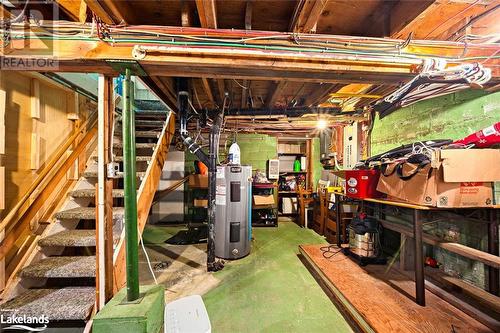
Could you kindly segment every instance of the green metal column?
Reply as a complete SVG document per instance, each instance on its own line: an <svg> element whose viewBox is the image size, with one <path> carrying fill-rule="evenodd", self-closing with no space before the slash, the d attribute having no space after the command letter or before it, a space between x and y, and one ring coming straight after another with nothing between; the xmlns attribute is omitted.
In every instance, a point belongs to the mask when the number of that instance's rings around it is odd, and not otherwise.
<svg viewBox="0 0 500 333"><path fill-rule="evenodd" d="M135 114L133 108L133 94L130 69L126 69L125 79L123 83L123 94L124 98L122 119L123 143L124 188L125 214L125 230L126 252L127 299L128 302L137 300L139 296L138 253L138 228L137 224L136 163L135 124Z"/></svg>

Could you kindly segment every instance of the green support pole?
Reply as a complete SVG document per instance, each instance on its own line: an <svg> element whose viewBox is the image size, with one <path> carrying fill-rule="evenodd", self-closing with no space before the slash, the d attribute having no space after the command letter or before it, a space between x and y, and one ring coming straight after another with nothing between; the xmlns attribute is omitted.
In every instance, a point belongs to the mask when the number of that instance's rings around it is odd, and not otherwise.
<svg viewBox="0 0 500 333"><path fill-rule="evenodd" d="M135 120L135 116L133 108L133 98L131 76L130 69L126 69L125 78L123 82L123 93L124 97L122 126L123 136L123 155L124 177L125 224L126 258L127 294L127 301L131 302L139 299L138 251L138 231L137 220L136 167Z"/></svg>

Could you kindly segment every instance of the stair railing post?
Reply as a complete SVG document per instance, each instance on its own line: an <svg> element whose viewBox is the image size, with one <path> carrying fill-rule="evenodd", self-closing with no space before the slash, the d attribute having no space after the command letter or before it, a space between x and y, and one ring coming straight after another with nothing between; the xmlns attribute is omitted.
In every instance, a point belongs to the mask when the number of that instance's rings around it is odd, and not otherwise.
<svg viewBox="0 0 500 333"><path fill-rule="evenodd" d="M135 140L135 116L133 108L133 98L131 76L130 69L126 69L125 78L123 82L123 96L124 94L122 127L123 133L123 155L124 177L125 230L126 254L127 297L127 301L131 302L139 299L138 253L138 237L137 214L137 199L136 168L135 151L136 147Z"/></svg>

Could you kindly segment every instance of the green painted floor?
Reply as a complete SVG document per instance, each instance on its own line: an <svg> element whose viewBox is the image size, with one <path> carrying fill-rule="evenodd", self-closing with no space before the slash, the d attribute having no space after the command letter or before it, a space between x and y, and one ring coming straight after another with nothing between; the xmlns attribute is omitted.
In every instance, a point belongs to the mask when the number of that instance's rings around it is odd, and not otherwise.
<svg viewBox="0 0 500 333"><path fill-rule="evenodd" d="M180 229L176 227L150 226L145 230L144 239L153 262L157 260L171 260L174 264L178 259L164 257L161 249L178 252L190 262L199 262L199 267L193 268L192 264L178 269L173 273L167 270L160 275L164 285L169 289L169 280L174 275L179 275L188 285L178 287L176 292L184 291L188 294L202 288L193 284L204 284L208 286L203 296L209 315L214 333L277 332L340 332L351 332L349 325L297 256L299 244L320 244L325 242L324 238L309 230L301 228L293 223L280 223L279 228L254 228L251 254L245 258L235 261L227 262L224 269L211 275L205 272L205 245L189 246L179 246L165 245L164 241ZM188 280L194 273L198 274L198 279Z"/></svg>
<svg viewBox="0 0 500 333"><path fill-rule="evenodd" d="M324 239L310 230L302 229L293 223L281 223L278 228L253 228L253 240L251 256L227 264L223 271L213 274L222 281L218 286L203 296L210 318L214 332L350 332L351 329L340 313L297 256L299 244L314 244L325 243Z"/></svg>

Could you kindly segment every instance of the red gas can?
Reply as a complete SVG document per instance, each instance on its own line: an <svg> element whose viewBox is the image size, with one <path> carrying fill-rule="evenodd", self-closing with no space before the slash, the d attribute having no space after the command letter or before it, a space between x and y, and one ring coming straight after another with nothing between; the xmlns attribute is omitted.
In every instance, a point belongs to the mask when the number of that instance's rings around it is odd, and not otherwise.
<svg viewBox="0 0 500 333"><path fill-rule="evenodd" d="M379 198L384 195L376 190L380 174L380 170L346 170L346 196L354 198Z"/></svg>

